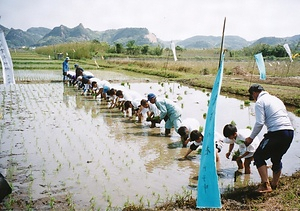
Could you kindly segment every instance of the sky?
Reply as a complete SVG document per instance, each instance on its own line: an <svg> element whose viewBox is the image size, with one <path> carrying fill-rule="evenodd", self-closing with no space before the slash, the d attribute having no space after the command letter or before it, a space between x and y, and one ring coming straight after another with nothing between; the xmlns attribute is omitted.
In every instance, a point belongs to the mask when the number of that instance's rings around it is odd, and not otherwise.
<svg viewBox="0 0 300 211"><path fill-rule="evenodd" d="M0 25L9 28L26 30L31 27L44 27L52 29L58 26L63 25L69 28L77 27L81 22L84 27L96 31L104 31L110 29L117 29L131 27L147 28L150 32L155 34L160 40L169 41L183 40L191 37L200 35L209 36L221 36L225 17L226 17L225 31L225 35L234 35L242 37L248 41L252 41L264 37L289 37L300 34L300 0L192 0L0 0Z"/></svg>

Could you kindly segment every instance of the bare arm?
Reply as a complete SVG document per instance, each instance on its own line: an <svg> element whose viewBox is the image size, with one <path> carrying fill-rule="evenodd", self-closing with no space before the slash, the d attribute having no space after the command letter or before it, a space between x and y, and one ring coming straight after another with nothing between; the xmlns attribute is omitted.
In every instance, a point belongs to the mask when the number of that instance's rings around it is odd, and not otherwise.
<svg viewBox="0 0 300 211"><path fill-rule="evenodd" d="M234 147L234 144L230 144L229 147L229 149L227 153L226 154L226 158L229 159L229 157Z"/></svg>
<svg viewBox="0 0 300 211"><path fill-rule="evenodd" d="M186 160L187 158L187 156L194 150L191 150L190 147L184 157Z"/></svg>
<svg viewBox="0 0 300 211"><path fill-rule="evenodd" d="M247 156L250 152L246 151L244 154L236 158L236 160L239 160Z"/></svg>

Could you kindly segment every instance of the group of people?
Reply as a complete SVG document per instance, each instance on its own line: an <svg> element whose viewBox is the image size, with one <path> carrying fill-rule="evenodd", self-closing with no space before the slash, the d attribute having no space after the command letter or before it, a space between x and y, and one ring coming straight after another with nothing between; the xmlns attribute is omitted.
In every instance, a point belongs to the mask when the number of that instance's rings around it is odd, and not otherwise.
<svg viewBox="0 0 300 211"><path fill-rule="evenodd" d="M238 167L237 173L242 174L251 174L250 164L254 161L261 178L261 183L257 191L261 193L269 192L277 188L282 168L282 158L289 148L292 142L294 135L294 129L290 120L285 106L280 99L270 94L259 84L254 84L249 88L250 100L255 100L255 111L256 121L252 130L248 129L238 129L234 124L228 124L223 127L223 138L215 132L216 160L220 160L218 154L221 150L224 142L229 144L228 151L225 156L235 161ZM83 90L81 94L90 94L96 97L100 96L104 100L110 102L110 108L118 108L130 117L136 116L138 122L147 121L151 122L150 128L154 128L163 121L165 122L165 136L170 136L172 127L180 136L181 142L183 147L189 147L183 159L188 159L189 154L200 147L204 136L200 131L200 124L195 118L189 118L182 120L181 116L182 112L180 107L172 101L166 98L159 98L153 93L149 93L146 100L138 93L132 90L127 89L123 86L113 88L111 84L107 81L95 78L90 72L84 70L75 64L75 72L70 71L68 65L69 58L67 57L63 63L63 81L68 80L70 84L74 85ZM273 178L271 182L269 181L266 162L269 158L272 163ZM257 136L261 131L264 125L267 127L267 132L260 142ZM237 152L233 154L234 144L239 146Z"/></svg>

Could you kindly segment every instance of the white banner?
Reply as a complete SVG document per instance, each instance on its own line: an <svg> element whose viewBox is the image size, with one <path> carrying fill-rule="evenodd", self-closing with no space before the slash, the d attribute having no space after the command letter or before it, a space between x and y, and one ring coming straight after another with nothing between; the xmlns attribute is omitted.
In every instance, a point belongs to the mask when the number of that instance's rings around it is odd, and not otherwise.
<svg viewBox="0 0 300 211"><path fill-rule="evenodd" d="M293 62L292 54L288 44L284 44L283 47L284 47L286 51L289 56L291 62Z"/></svg>
<svg viewBox="0 0 300 211"><path fill-rule="evenodd" d="M175 46L175 44L172 40L171 42L171 48L173 53L174 59L174 61L177 61L176 51Z"/></svg>
<svg viewBox="0 0 300 211"><path fill-rule="evenodd" d="M4 33L1 29L0 32L0 57L2 65L3 79L3 83L6 84L15 84L14 74L13 69L13 65L11 57L6 41L4 34Z"/></svg>

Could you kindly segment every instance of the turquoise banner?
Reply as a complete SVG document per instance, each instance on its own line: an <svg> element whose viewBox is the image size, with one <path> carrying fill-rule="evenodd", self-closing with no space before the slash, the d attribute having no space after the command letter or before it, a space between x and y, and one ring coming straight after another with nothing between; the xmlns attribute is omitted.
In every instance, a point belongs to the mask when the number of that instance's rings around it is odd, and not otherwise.
<svg viewBox="0 0 300 211"><path fill-rule="evenodd" d="M262 53L257 53L259 54L254 55L256 63L258 67L260 74L260 79L262 80L266 80L266 71L263 57Z"/></svg>
<svg viewBox="0 0 300 211"><path fill-rule="evenodd" d="M215 80L210 99L209 104L208 112L207 112L203 143L202 148L199 171L198 182L197 208L222 208L220 192L218 184L218 178L216 166L215 135L215 128L216 106L221 87L222 82L223 70L224 54L223 52L221 59L218 72Z"/></svg>

